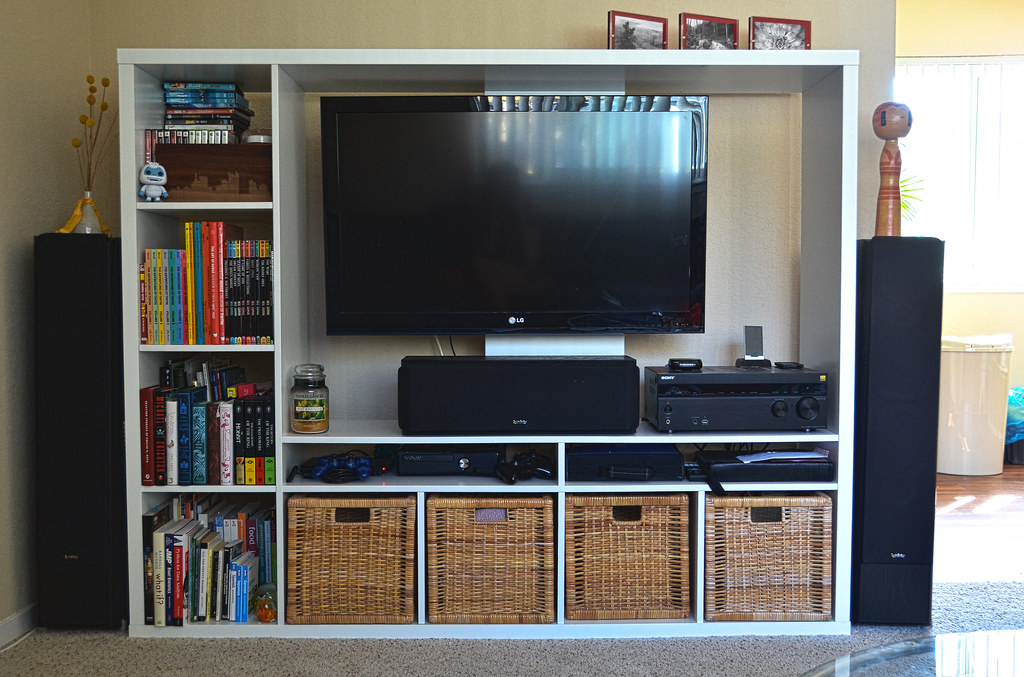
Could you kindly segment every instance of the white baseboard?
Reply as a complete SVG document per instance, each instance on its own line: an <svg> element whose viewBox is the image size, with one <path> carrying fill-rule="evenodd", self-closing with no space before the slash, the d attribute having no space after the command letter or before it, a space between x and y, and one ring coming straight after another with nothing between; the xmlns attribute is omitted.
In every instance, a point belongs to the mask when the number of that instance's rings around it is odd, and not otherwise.
<svg viewBox="0 0 1024 677"><path fill-rule="evenodd" d="M0 648L4 647L13 642L27 633L37 626L37 604L33 604L1 621L0 622Z"/></svg>

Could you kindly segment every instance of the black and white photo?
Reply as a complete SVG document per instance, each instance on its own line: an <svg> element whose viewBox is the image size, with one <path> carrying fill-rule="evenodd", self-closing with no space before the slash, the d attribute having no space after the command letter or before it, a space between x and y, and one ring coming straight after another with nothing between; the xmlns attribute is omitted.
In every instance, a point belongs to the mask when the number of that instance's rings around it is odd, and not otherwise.
<svg viewBox="0 0 1024 677"><path fill-rule="evenodd" d="M664 18L622 12L611 10L608 14L609 37L608 44L608 49L667 49L667 30L668 20Z"/></svg>
<svg viewBox="0 0 1024 677"><path fill-rule="evenodd" d="M750 49L765 50L798 50L811 48L811 21L772 18L755 16L749 18Z"/></svg>
<svg viewBox="0 0 1024 677"><path fill-rule="evenodd" d="M729 50L738 49L738 21L734 19L686 13L680 13L679 18L679 49L686 49Z"/></svg>

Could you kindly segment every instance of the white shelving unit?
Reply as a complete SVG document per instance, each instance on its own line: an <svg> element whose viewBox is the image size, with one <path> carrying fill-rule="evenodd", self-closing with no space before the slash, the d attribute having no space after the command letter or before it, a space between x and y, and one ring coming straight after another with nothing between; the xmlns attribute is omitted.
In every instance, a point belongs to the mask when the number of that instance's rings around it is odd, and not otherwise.
<svg viewBox="0 0 1024 677"><path fill-rule="evenodd" d="M858 53L847 51L797 51L421 50L310 50L124 49L117 52L120 66L123 267L130 635L160 637L603 637L819 634L847 634L850 630L850 587L855 283L857 104ZM306 92L608 94L670 92L710 94L789 94L799 96L802 149L799 346L800 360L830 373L829 430L810 433L661 434L642 424L636 435L403 437L395 421L332 420L328 434L312 436L290 434L283 413L293 365L318 358L308 353L306 261L307 257ZM182 487L141 487L139 389L156 382L159 365L173 355L224 353L273 379L276 386L278 485L266 487L191 487L187 490L263 496L277 506L279 621L271 624L222 622L162 628L144 625L141 514ZM829 449L838 469L835 482L731 485L730 490L828 492L833 500L833 620L821 622L710 622L703 620L703 522L706 485L686 483L582 483L565 481L565 454L570 445L588 443L666 443L770 442L811 443ZM292 493L415 493L417 500L417 621L408 625L292 625L285 623L286 503ZM468 491L554 495L556 508L556 623L540 625L456 625L427 623L424 507L427 493ZM564 617L564 496L568 493L666 492L690 491L693 523L691 546L693 608L689 618L669 621L566 621ZM183 220L243 220L258 236L274 240L274 346L156 346L139 344L137 267L146 248L179 246ZM159 127L163 118L162 82L166 80L222 80L239 82L247 92L269 92L274 133L272 203L139 203L137 173L143 162L143 129ZM493 479L397 477L338 486L302 481L286 482L288 467L328 452L330 445L421 444L469 444L482 442L533 445L555 453L557 478L506 485Z"/></svg>

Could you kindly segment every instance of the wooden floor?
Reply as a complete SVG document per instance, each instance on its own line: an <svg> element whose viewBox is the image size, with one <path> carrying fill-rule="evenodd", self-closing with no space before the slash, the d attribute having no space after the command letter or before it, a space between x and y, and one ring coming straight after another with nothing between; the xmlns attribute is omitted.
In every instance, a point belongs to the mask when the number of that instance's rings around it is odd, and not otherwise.
<svg viewBox="0 0 1024 677"><path fill-rule="evenodd" d="M934 575L937 582L968 581L1024 581L1024 465L1006 465L1001 475L977 476L937 475Z"/></svg>

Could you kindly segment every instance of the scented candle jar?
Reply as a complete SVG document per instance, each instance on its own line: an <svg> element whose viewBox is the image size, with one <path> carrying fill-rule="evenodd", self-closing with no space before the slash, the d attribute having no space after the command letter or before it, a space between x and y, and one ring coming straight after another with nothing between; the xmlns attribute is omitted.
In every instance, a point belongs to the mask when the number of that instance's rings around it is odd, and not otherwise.
<svg viewBox="0 0 1024 677"><path fill-rule="evenodd" d="M326 378L323 366L318 364L302 364L295 367L293 379L294 383L290 391L291 405L291 429L298 433L317 433L327 431L329 423L329 390L325 383Z"/></svg>

